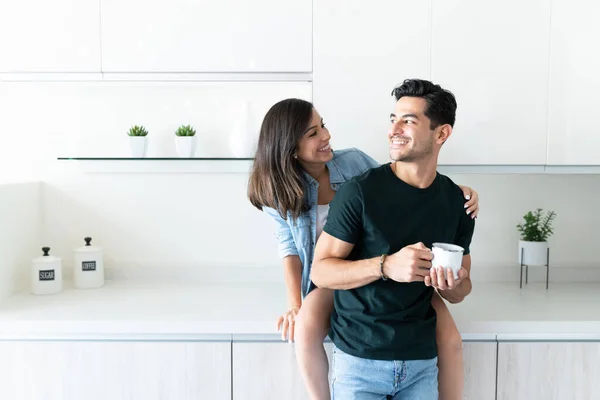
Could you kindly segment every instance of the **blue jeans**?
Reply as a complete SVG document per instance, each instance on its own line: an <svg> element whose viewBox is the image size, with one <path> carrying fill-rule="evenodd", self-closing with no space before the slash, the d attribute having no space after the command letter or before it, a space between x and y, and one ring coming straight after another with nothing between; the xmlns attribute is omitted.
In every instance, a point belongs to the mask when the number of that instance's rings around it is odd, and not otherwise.
<svg viewBox="0 0 600 400"><path fill-rule="evenodd" d="M426 360L393 361L379 360L372 360L356 357L343 352L334 345L332 361L332 400L384 400L388 399L399 400L403 399L416 400L438 400L438 375L437 358Z"/></svg>

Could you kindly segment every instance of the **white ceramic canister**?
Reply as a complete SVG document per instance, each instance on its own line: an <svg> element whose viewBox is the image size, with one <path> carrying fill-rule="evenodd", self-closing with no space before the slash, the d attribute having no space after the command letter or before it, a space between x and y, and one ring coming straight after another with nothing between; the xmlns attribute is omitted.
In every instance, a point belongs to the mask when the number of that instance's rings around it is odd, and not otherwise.
<svg viewBox="0 0 600 400"><path fill-rule="evenodd" d="M86 245L75 249L74 252L74 288L81 289L97 288L104 285L104 272L102 252L100 248L91 245L91 238L89 237L84 238Z"/></svg>
<svg viewBox="0 0 600 400"><path fill-rule="evenodd" d="M32 261L31 286L31 293L35 295L46 295L58 293L62 291L62 263L61 258L52 256L49 255L50 247L43 247L42 250L45 253Z"/></svg>

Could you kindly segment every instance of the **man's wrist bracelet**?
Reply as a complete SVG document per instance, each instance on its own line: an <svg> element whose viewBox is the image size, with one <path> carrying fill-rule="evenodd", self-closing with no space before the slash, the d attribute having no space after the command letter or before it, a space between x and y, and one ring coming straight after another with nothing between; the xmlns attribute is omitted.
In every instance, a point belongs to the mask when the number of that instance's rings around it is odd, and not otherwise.
<svg viewBox="0 0 600 400"><path fill-rule="evenodd" d="M388 280L388 278L385 274L383 270L383 267L385 259L387 255L386 254L382 254L380 261L380 271L381 279L385 281L386 280Z"/></svg>

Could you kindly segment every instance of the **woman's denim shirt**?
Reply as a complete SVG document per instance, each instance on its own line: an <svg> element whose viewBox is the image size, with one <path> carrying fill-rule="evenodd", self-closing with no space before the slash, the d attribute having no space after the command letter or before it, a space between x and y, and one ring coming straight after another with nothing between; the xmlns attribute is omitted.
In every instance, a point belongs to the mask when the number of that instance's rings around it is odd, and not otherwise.
<svg viewBox="0 0 600 400"><path fill-rule="evenodd" d="M278 253L281 258L293 255L299 256L302 266L302 279L301 288L302 296L305 297L311 289L310 273L316 241L316 227L318 196L318 182L305 172L305 198L310 208L307 212L302 212L297 220L293 220L289 211L287 220L283 219L277 210L263 206L263 211L270 215L276 223L276 230L274 234L278 241ZM326 163L329 170L331 188L336 191L348 180L371 169L380 165L373 159L358 149L353 148L334 151L332 160Z"/></svg>

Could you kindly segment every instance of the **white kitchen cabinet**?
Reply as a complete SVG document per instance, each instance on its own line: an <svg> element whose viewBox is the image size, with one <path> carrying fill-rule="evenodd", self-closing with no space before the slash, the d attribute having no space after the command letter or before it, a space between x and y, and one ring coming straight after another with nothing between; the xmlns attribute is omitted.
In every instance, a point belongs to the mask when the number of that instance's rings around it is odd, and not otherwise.
<svg viewBox="0 0 600 400"><path fill-rule="evenodd" d="M100 72L100 16L98 0L2 0L0 4L0 72Z"/></svg>
<svg viewBox="0 0 600 400"><path fill-rule="evenodd" d="M283 398L293 400L305 400L307 396L296 362L294 347L286 343L279 343L257 342L253 343L235 342L233 348L233 400L263 400ZM496 362L497 342L466 342L463 344L464 354L465 378L464 399L495 400ZM331 364L332 343L326 343L325 347Z"/></svg>
<svg viewBox="0 0 600 400"><path fill-rule="evenodd" d="M551 0L484 2L477 0L433 0L431 56L432 80L453 92L456 96L458 105L456 122L453 134L440 153L440 164L459 165L463 164L542 165L546 163L546 148L548 104L548 84Z"/></svg>
<svg viewBox="0 0 600 400"><path fill-rule="evenodd" d="M389 116L393 109L395 102L391 94L393 88L407 78L430 78L430 53L429 46L431 26L430 21L431 9L429 1L391 0L371 2L356 0L314 0L314 61L313 84L314 104L326 122L332 136L331 143L334 148L358 147L381 162L389 161L387 132L389 127Z"/></svg>
<svg viewBox="0 0 600 400"><path fill-rule="evenodd" d="M463 359L465 375L465 381L463 395L463 399L468 400L494 400L496 392L496 366L497 346L497 342L463 342Z"/></svg>
<svg viewBox="0 0 600 400"><path fill-rule="evenodd" d="M182 342L96 342L78 341L56 342L52 341L30 342L9 342L0 342L0 398L26 400L112 400L163 399L176 400L199 399L230 399L231 371L230 367L231 347L230 342L216 343Z"/></svg>
<svg viewBox="0 0 600 400"><path fill-rule="evenodd" d="M576 343L559 342L539 343L528 342L518 343L507 343L499 342L498 369L498 400L528 400L533 399L556 400L587 400L600 398L600 384L598 380L600 373L600 342Z"/></svg>
<svg viewBox="0 0 600 400"><path fill-rule="evenodd" d="M548 133L548 165L600 165L600 134L594 122L598 112L598 93L600 89L600 54L597 50L600 36L600 26L597 21L600 14L600 2L593 0L554 0L552 10L551 54L550 71L550 107Z"/></svg>
<svg viewBox="0 0 600 400"><path fill-rule="evenodd" d="M233 347L233 400L277 400L281 399L292 400L306 400L308 396L297 366L294 346L284 342L280 343L266 342L234 342ZM329 357L331 358L332 344L327 342L325 346Z"/></svg>
<svg viewBox="0 0 600 400"><path fill-rule="evenodd" d="M312 0L285 2L275 0L227 0L213 1L159 0L150 2L142 0L101 0L102 18L102 63L104 72L312 72Z"/></svg>

